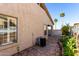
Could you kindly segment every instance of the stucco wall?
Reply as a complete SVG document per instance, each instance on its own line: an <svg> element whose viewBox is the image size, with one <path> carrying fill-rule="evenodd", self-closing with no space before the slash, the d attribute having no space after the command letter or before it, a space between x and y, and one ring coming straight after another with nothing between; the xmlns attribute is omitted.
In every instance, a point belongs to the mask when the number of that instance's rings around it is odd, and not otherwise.
<svg viewBox="0 0 79 59"><path fill-rule="evenodd" d="M4 14L13 16L18 17L18 42L20 49L20 51L25 49L26 48L31 47L35 42L35 38L39 36L43 36L43 32L44 32L43 28L44 24L48 24L52 25L51 21L50 20L45 12L41 7L36 4L22 4L18 3L20 4L0 4L0 13L3 13ZM18 45L16 44L9 44L11 45L7 45L3 47L2 45L0 48L0 55L11 55L17 52L16 46Z"/></svg>

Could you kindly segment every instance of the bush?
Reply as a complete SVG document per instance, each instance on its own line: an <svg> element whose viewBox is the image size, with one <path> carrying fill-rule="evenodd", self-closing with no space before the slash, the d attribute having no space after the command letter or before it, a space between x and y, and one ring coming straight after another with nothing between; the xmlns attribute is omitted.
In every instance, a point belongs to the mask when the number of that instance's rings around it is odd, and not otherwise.
<svg viewBox="0 0 79 59"><path fill-rule="evenodd" d="M74 37L68 36L63 36L61 40L62 44L63 44L64 52L64 56L74 56L75 53L74 50L76 47L76 42Z"/></svg>
<svg viewBox="0 0 79 59"><path fill-rule="evenodd" d="M70 34L69 31L69 26L65 25L66 26L63 26L61 30L62 30L62 35L69 35Z"/></svg>

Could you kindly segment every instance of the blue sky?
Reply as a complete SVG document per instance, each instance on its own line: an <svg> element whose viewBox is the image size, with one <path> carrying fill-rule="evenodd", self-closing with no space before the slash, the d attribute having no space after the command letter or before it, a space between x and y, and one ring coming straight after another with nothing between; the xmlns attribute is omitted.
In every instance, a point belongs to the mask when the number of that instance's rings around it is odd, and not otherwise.
<svg viewBox="0 0 79 59"><path fill-rule="evenodd" d="M63 12L65 13L64 22L64 24L68 24L68 22L71 26L75 23L79 23L79 4L77 3L47 3L45 4L48 9L49 13L50 13L52 18L54 19L57 18L58 19L57 28L58 29L62 28L61 27L62 22L61 21L62 18L60 17L60 13Z"/></svg>

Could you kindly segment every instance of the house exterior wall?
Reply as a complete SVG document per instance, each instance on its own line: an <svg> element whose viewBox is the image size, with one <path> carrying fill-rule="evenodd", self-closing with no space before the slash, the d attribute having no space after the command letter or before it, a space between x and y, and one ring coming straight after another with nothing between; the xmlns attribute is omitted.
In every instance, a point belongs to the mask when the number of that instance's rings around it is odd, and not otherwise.
<svg viewBox="0 0 79 59"><path fill-rule="evenodd" d="M79 34L79 24L75 24L72 28L73 36L75 34Z"/></svg>
<svg viewBox="0 0 79 59"><path fill-rule="evenodd" d="M17 23L18 27L18 43L10 44L4 46L0 46L0 55L11 55L17 53L17 46L19 46L19 50L21 51L25 49L26 48L28 48L34 45L35 43L35 39L40 36L44 36L44 30L43 26L44 28L44 24L51 25L53 25L49 18L45 12L39 5L35 4L19 4L21 3L17 4L9 4L11 3L7 4L2 4L4 3L0 4L0 13L13 16L18 17L17 21L18 19L18 25Z"/></svg>
<svg viewBox="0 0 79 59"><path fill-rule="evenodd" d="M72 33L73 35L76 39L76 46L78 50L79 48L79 23L75 24L74 25L72 28Z"/></svg>

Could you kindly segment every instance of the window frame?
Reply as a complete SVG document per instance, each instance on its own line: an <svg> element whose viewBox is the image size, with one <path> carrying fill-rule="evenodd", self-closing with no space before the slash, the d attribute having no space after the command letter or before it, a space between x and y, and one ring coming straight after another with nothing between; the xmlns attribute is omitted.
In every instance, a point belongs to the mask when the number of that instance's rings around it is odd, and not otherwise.
<svg viewBox="0 0 79 59"><path fill-rule="evenodd" d="M7 18L8 19L8 16L9 18L14 18L16 22L16 42L13 42L11 43L9 42L9 43L4 43L0 45L0 46L8 45L8 44L14 44L14 43L18 43L18 17L10 16L10 15L5 15L5 14L0 13L0 17ZM11 40L9 39L9 41ZM8 20L7 20L8 21ZM9 26L10 26L10 25ZM7 29L8 30L8 29ZM10 33L9 34L10 34Z"/></svg>

